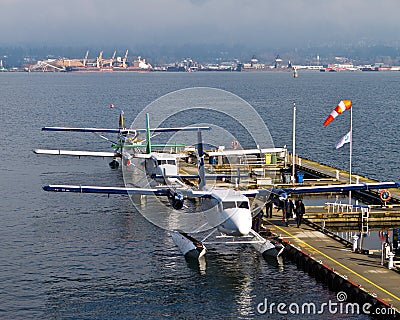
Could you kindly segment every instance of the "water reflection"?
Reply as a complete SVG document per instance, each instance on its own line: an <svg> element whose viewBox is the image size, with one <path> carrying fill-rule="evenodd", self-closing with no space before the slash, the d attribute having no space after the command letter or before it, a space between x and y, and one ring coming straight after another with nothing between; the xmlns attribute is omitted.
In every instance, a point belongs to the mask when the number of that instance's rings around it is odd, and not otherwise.
<svg viewBox="0 0 400 320"><path fill-rule="evenodd" d="M203 256L198 259L185 258L186 261L189 268L196 271L201 275L205 275L206 273L207 265L206 258L207 257Z"/></svg>

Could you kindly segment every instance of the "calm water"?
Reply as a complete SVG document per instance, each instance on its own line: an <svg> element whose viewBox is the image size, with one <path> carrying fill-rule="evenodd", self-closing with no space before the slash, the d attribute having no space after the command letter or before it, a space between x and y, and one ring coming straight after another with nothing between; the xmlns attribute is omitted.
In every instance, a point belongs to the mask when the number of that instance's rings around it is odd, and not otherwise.
<svg viewBox="0 0 400 320"><path fill-rule="evenodd" d="M290 263L282 268L264 260L250 248L211 248L207 258L206 272L200 272L197 267L188 266L166 232L147 222L132 206L128 197L45 193L40 186L49 183L79 183L103 185L123 185L122 173L109 170L107 160L35 156L30 150L37 147L85 150L107 150L108 143L89 134L42 133L39 128L46 125L61 125L95 127L114 127L116 116L107 108L110 103L123 107L128 123L149 103L162 95L178 89L196 86L207 86L229 90L248 101L261 115L269 128L276 146L291 145L291 119L292 103L296 101L298 118L297 150L303 156L346 169L348 162L348 148L334 149L335 142L348 131L348 115L342 115L326 129L321 124L340 99L352 99L354 108L354 148L353 171L380 180L400 180L400 166L398 161L400 105L397 95L400 83L400 73L303 73L295 80L290 73L271 73L115 74L0 74L1 137L0 262L0 319L69 319L202 318L258 318L256 306L266 298L271 302L313 302L321 304L335 299L335 295ZM332 315L324 314L325 319L366 318L361 316ZM288 318L275 314L269 318ZM292 318L309 317L299 315Z"/></svg>

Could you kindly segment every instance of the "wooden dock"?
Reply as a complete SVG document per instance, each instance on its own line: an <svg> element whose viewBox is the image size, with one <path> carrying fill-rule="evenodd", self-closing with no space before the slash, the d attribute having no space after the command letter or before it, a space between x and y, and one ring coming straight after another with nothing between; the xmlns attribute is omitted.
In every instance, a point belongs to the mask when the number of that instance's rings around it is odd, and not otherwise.
<svg viewBox="0 0 400 320"><path fill-rule="evenodd" d="M349 300L361 302L369 301L371 304L374 298L376 303L381 301L381 307L394 308L400 311L400 273L381 265L380 255L355 253L349 243L337 241L331 237L304 224L297 228L295 221L291 221L291 226L285 227L281 219L281 212L274 211L273 218L263 220L268 234L272 233L280 239L288 250L288 258L302 266L305 271L314 276L320 281L326 283L329 288L337 292L342 291L347 292ZM385 319L395 319L400 316L397 310L395 316L386 314Z"/></svg>
<svg viewBox="0 0 400 320"><path fill-rule="evenodd" d="M334 168L324 164L311 160L304 158L298 158L296 166L299 168L297 169L303 171L306 173L315 177L315 179L304 180L304 184L309 184L325 182L325 185L329 180L333 183L349 183L349 172L345 170ZM370 190L369 191L357 192L357 193L366 203L370 203L374 200L379 202L379 191ZM352 174L352 183L373 183L378 181L365 177L358 175ZM400 204L400 189L390 189L392 197L389 203ZM318 178L326 179L326 181L318 181Z"/></svg>

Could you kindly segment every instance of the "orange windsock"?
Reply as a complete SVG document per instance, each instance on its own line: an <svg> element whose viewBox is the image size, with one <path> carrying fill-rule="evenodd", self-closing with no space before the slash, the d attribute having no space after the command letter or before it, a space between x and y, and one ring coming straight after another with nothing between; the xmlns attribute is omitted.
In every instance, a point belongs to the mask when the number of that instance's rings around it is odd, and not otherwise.
<svg viewBox="0 0 400 320"><path fill-rule="evenodd" d="M342 113L346 110L350 109L352 107L352 103L351 100L343 100L339 102L339 103L336 107L326 119L324 123L324 126L326 126L330 124L338 115Z"/></svg>

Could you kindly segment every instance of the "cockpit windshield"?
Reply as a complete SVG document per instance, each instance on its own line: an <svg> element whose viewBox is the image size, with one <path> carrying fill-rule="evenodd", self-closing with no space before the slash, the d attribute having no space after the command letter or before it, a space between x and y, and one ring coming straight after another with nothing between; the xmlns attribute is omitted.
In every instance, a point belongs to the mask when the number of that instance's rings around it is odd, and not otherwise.
<svg viewBox="0 0 400 320"><path fill-rule="evenodd" d="M249 203L246 201L237 201L239 202L233 201L224 201L223 203L223 207L224 209L237 208L242 208L249 209Z"/></svg>
<svg viewBox="0 0 400 320"><path fill-rule="evenodd" d="M238 208L242 208L249 209L249 203L246 201L242 201L244 202L237 202L237 204Z"/></svg>
<svg viewBox="0 0 400 320"><path fill-rule="evenodd" d="M176 164L175 160L157 160L159 166L162 165L168 164L172 165L176 165Z"/></svg>
<svg viewBox="0 0 400 320"><path fill-rule="evenodd" d="M223 205L224 209L236 208L236 202L234 201L225 201L227 202L223 202Z"/></svg>

